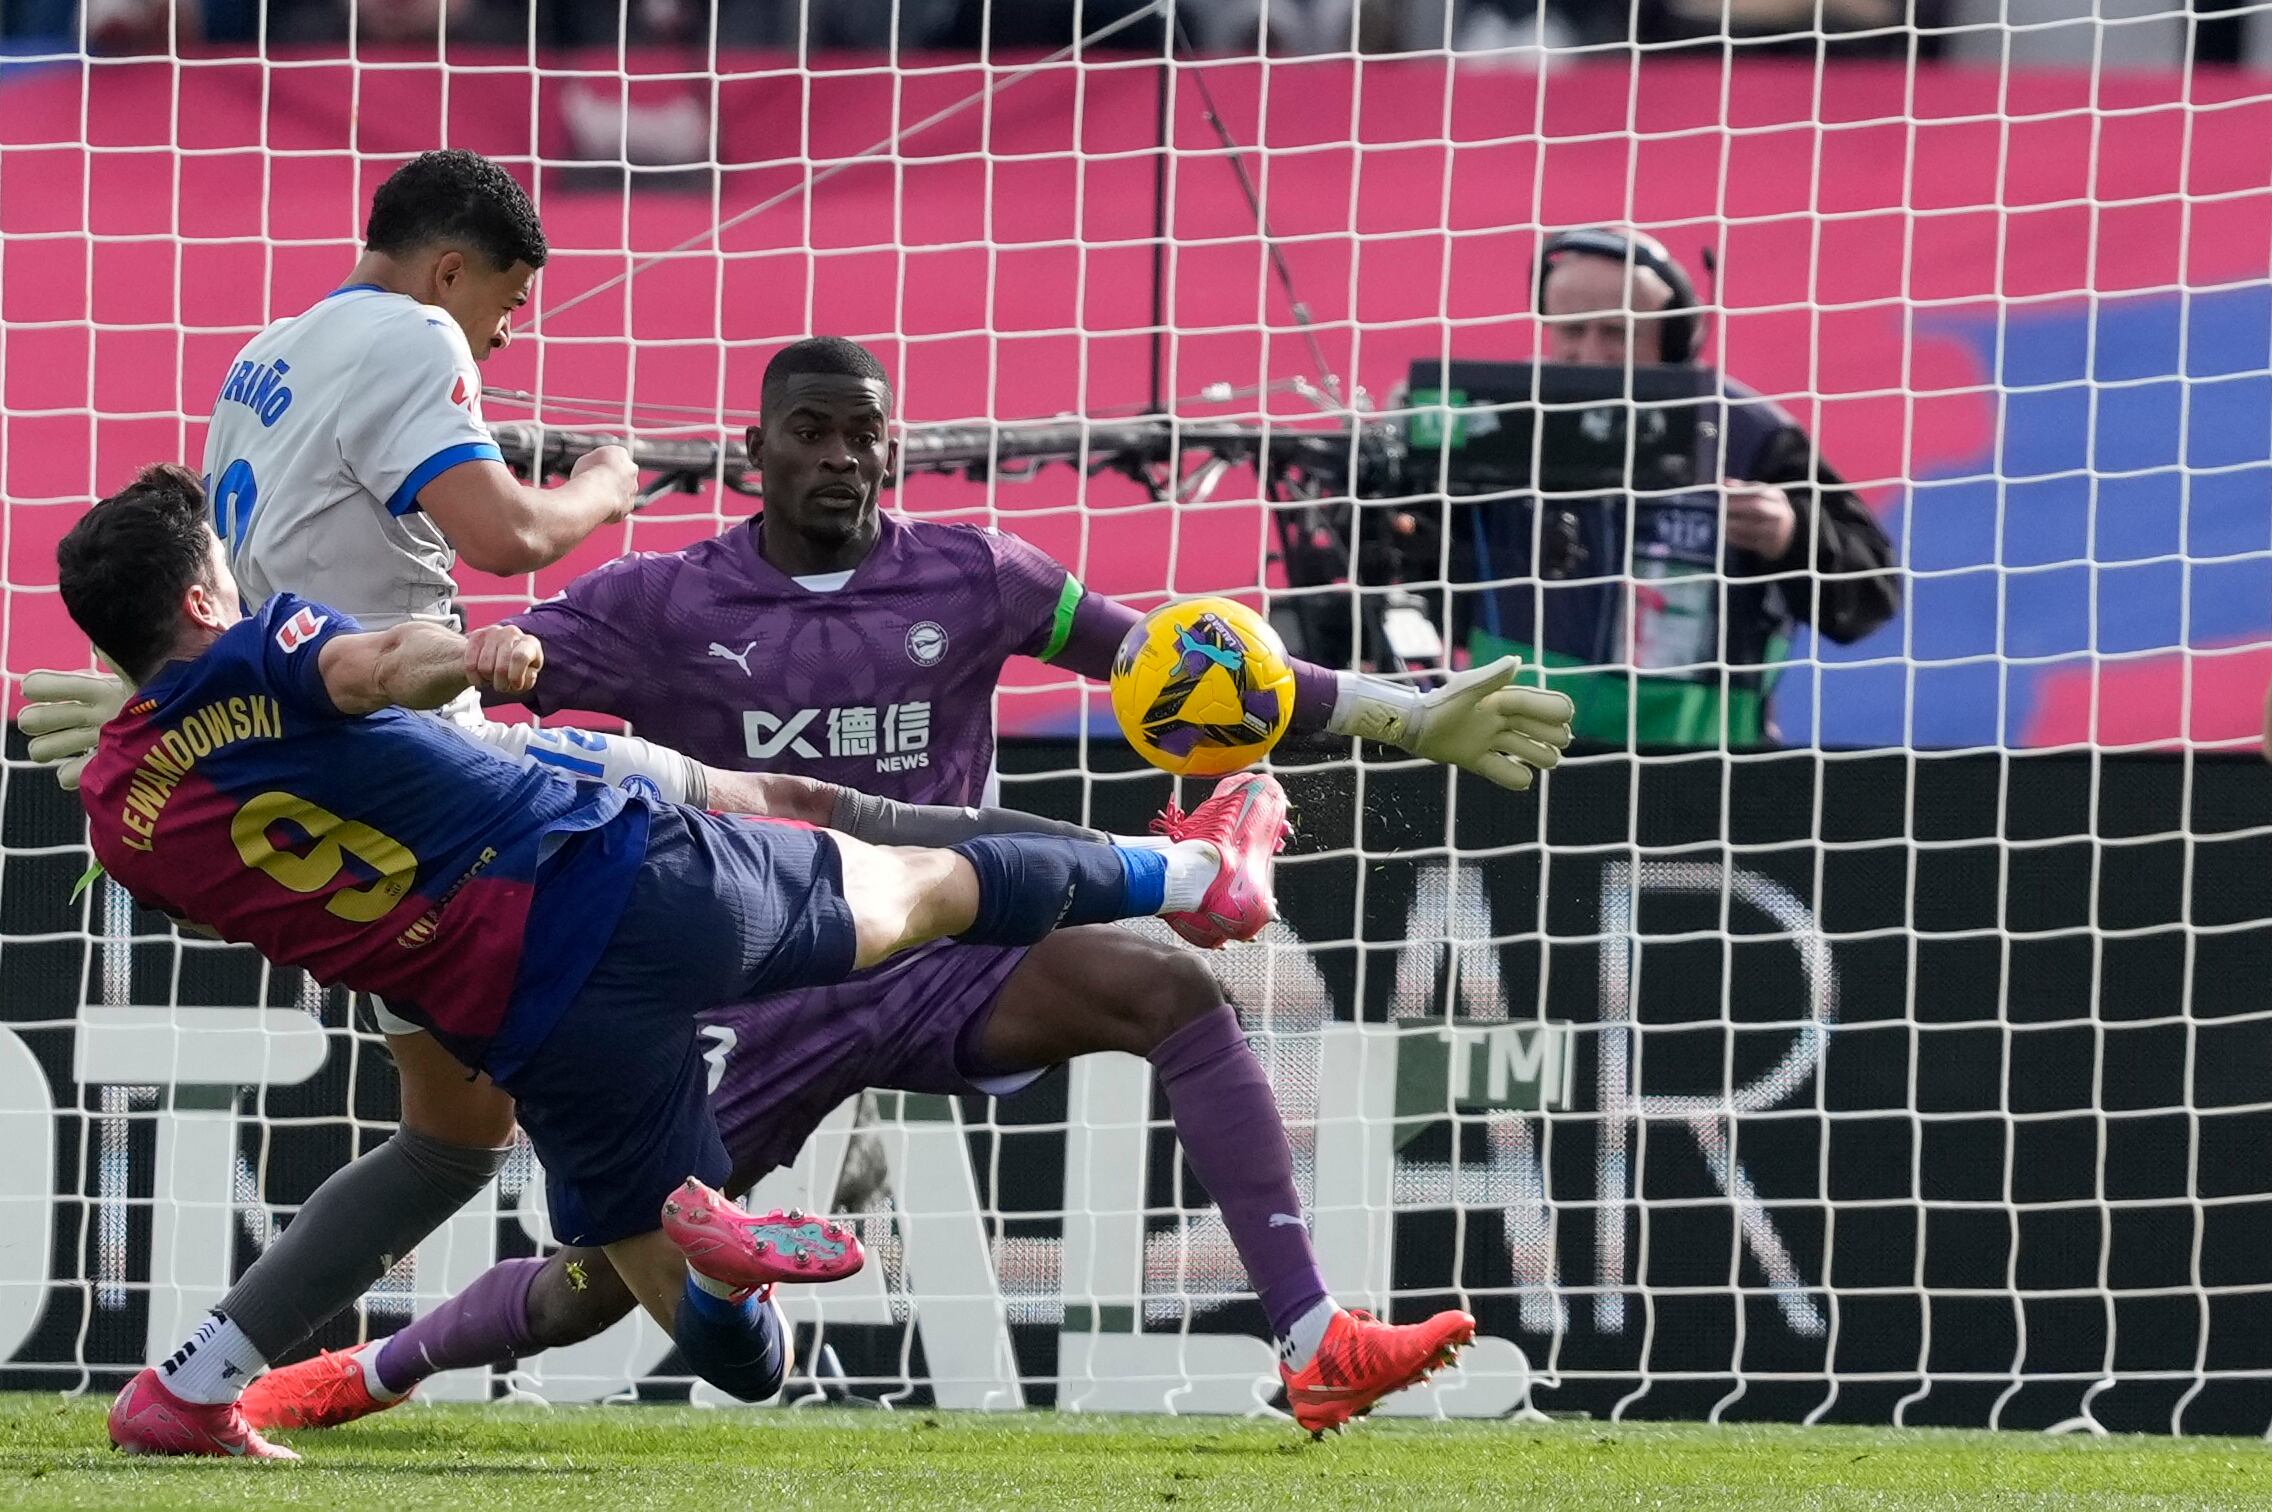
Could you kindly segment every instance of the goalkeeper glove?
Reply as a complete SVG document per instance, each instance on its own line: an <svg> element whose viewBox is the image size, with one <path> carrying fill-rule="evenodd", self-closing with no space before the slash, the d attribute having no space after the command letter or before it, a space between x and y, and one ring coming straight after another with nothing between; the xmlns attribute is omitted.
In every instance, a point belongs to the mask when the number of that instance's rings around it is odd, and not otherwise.
<svg viewBox="0 0 2272 1512"><path fill-rule="evenodd" d="M27 701L19 713L17 724L27 737L30 757L41 764L55 766L58 783L66 790L76 790L96 744L101 727L120 712L129 691L125 682L107 673L36 670L24 675L23 691Z"/></svg>
<svg viewBox="0 0 2272 1512"><path fill-rule="evenodd" d="M1337 707L1328 727L1332 732L1394 745L1424 759L1468 770L1514 792L1529 789L1537 771L1553 768L1571 739L1572 702L1564 693L1511 685L1521 658L1510 657L1454 675L1442 686L1428 691L1359 674L1341 674Z"/></svg>

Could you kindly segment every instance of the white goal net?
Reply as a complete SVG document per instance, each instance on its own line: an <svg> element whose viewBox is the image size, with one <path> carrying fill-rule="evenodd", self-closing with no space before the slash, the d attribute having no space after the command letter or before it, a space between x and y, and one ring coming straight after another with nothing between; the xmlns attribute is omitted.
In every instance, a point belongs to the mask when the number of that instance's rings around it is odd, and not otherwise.
<svg viewBox="0 0 2272 1512"><path fill-rule="evenodd" d="M1285 922L1219 967L1276 1085L1328 1277L1342 1301L1403 1315L1456 1302L1483 1322L1464 1369L1394 1410L1477 1417L1549 1411L2263 1433L2272 1411L2272 781L2253 756L2272 656L2272 73L2251 71L2253 14L2039 0L1314 3L1135 4L799 3L518 5L0 0L0 658L9 674L86 662L54 591L53 545L81 509L145 461L200 458L212 395L243 341L343 281L376 183L428 147L480 149L532 187L554 250L519 338L485 368L487 419L705 443L739 436L771 352L808 333L857 337L891 368L910 451L898 507L1012 529L1133 604L1207 591L1260 596L1313 660L1421 664L1486 634L1568 671L1630 669L1758 712L1764 739L1661 745L1652 726L1597 740L1522 798L1332 744L1284 753L1302 831L1280 874ZM182 1335L336 1165L391 1127L392 1065L345 999L233 949L177 939L86 868L78 810L10 736L0 819L0 1387L103 1389ZM856 1281L792 1298L801 1370L887 1403L1257 1412L1276 1385L1264 1322L1140 1060L1104 1056L1003 1101L888 1096L833 1117L765 1199L858 1202L878 1262ZM1711 455L1729 416L1610 358L1611 400L1547 402L1536 261L1543 238L1604 224L1648 230L1695 285L1701 363L1776 401L1813 438L1898 566L1899 613L1818 635L1798 601L1869 574L1815 554L1824 492L1794 486L1798 539L1763 596L1719 545L1648 536L1646 507L1714 481L1625 479L1626 498L1490 472L1662 454L1662 417ZM1100 689L1014 662L999 700L1005 802L1134 830L1169 792L1111 733ZM385 1333L504 1258L550 1242L527 1158L318 1340ZM684 1395L667 1339L637 1318L585 1346L434 1384L439 1397ZM461 574L468 618L487 622L626 549L670 550L732 526L756 506L706 473L533 579ZM1641 633L1703 606L1686 654Z"/></svg>

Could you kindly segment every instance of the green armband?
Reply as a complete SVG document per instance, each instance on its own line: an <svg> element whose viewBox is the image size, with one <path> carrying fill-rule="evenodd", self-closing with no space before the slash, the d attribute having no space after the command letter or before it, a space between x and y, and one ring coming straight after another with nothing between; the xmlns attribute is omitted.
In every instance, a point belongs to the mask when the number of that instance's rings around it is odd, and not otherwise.
<svg viewBox="0 0 2272 1512"><path fill-rule="evenodd" d="M1076 610L1086 591L1082 584L1068 572L1054 611L1050 636L1035 658L1043 662L1050 662L1061 652L1071 635Z"/></svg>

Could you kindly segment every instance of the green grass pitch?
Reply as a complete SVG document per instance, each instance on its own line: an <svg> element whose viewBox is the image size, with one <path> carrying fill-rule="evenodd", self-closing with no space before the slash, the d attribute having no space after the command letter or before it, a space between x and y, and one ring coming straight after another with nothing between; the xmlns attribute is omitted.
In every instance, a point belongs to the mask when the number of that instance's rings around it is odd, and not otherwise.
<svg viewBox="0 0 2272 1512"><path fill-rule="evenodd" d="M742 1412L655 1408L416 1408L328 1434L289 1436L308 1459L296 1465L133 1460L111 1453L103 1439L101 1402L0 1396L0 1508L352 1508L370 1512L416 1509L699 1508L707 1512L895 1512L899 1509L1059 1508L1478 1509L1651 1508L1684 1509L1993 1509L2272 1508L2272 1447L2246 1440L2084 1439L1962 1432L1673 1425L1369 1423L1326 1443L1310 1443L1284 1422L894 1412Z"/></svg>

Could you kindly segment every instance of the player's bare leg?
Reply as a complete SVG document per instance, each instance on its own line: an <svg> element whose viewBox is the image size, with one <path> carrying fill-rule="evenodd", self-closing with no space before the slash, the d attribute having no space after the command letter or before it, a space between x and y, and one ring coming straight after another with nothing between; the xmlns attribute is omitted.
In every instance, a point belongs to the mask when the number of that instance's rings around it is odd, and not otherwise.
<svg viewBox="0 0 2272 1512"><path fill-rule="evenodd" d="M387 1044L398 1071L402 1127L413 1129L444 1143L487 1150L511 1146L514 1133L513 1098L484 1078L470 1079L465 1068L426 1033L388 1034Z"/></svg>
<svg viewBox="0 0 2272 1512"><path fill-rule="evenodd" d="M658 1230L606 1246L604 1254L635 1300L666 1332L674 1327L678 1304L687 1280L684 1259L663 1232Z"/></svg>
<svg viewBox="0 0 2272 1512"><path fill-rule="evenodd" d="M966 930L975 918L979 894L978 876L970 861L950 851L875 846L841 835L834 836L843 878L843 894L852 909L858 942L857 967L864 969L916 946Z"/></svg>
<svg viewBox="0 0 2272 1512"><path fill-rule="evenodd" d="M1226 780L1207 804L1224 822L1189 826L1162 849L1141 849L1037 835L991 834L944 850L878 847L833 835L840 863L842 895L852 914L857 940L856 964L863 969L932 940L950 937L973 943L1029 946L1059 928L1159 915L1196 942L1211 946L1252 938L1275 916L1271 887L1272 858L1284 838L1285 796L1274 778L1249 772Z"/></svg>

